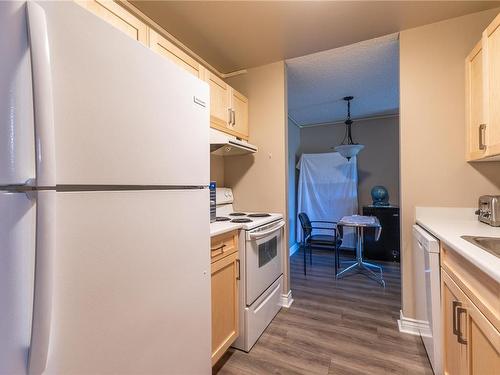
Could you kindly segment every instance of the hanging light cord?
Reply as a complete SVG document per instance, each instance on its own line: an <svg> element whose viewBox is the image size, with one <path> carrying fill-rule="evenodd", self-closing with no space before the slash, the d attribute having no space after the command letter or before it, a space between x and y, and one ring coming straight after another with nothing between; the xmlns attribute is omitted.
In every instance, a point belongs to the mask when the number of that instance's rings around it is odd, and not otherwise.
<svg viewBox="0 0 500 375"><path fill-rule="evenodd" d="M352 96L348 96L343 98L347 103L347 118L345 122L346 126L345 135L342 141L342 145L346 144L348 145L355 144L352 138L351 127L351 126L353 122L351 119L350 102L353 98ZM347 143L345 143L346 141L347 139Z"/></svg>

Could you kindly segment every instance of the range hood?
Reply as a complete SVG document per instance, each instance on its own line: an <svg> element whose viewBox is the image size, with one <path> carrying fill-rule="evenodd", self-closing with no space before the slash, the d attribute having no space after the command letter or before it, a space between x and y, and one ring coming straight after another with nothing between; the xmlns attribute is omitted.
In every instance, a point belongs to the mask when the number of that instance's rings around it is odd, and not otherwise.
<svg viewBox="0 0 500 375"><path fill-rule="evenodd" d="M210 128L210 151L212 154L224 156L243 155L257 152L257 147L245 141L240 140L235 137L217 130Z"/></svg>

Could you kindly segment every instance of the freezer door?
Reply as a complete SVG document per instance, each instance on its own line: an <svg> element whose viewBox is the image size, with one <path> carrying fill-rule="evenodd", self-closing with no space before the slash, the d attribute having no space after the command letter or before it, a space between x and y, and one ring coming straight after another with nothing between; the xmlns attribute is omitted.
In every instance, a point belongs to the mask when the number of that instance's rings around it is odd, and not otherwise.
<svg viewBox="0 0 500 375"><path fill-rule="evenodd" d="M0 186L11 185L20 185L35 177L34 134L32 89L30 55L28 40L24 2L0 2L0 137Z"/></svg>
<svg viewBox="0 0 500 375"><path fill-rule="evenodd" d="M40 6L45 10L51 59L54 112L57 184L96 185L209 185L209 90L207 84L72 2L41 2Z"/></svg>
<svg viewBox="0 0 500 375"><path fill-rule="evenodd" d="M0 192L0 374L25 374L27 370L27 361L30 342L33 298L35 247L36 204L30 198L23 193L14 193Z"/></svg>
<svg viewBox="0 0 500 375"><path fill-rule="evenodd" d="M57 192L57 244L54 259L54 287L50 347L47 374L211 374L210 264L209 253L209 189L196 190L95 192Z"/></svg>

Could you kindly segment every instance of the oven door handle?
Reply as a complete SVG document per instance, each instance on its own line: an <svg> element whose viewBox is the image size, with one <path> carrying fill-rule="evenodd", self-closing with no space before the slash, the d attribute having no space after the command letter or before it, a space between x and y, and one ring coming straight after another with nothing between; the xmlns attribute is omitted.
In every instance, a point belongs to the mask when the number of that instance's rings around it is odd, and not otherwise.
<svg viewBox="0 0 500 375"><path fill-rule="evenodd" d="M268 235L280 229L285 226L285 221L283 220L282 219L279 223L268 230L264 231L260 231L250 232L248 234L249 239L254 239L263 237Z"/></svg>

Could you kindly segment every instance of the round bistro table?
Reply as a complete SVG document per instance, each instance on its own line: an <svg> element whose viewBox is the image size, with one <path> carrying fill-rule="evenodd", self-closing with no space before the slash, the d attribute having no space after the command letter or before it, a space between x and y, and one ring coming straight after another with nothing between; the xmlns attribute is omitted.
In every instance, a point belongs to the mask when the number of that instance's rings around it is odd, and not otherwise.
<svg viewBox="0 0 500 375"><path fill-rule="evenodd" d="M385 288L385 282L383 276L383 271L381 266L363 261L364 235L364 228L375 228L375 241L378 241L382 228L378 219L378 218L371 216L351 215L349 216L344 216L337 224L337 226L350 227L355 228L357 237L356 246L356 260L353 262L346 268L335 275L337 279L354 274L353 271L360 272L379 283Z"/></svg>

